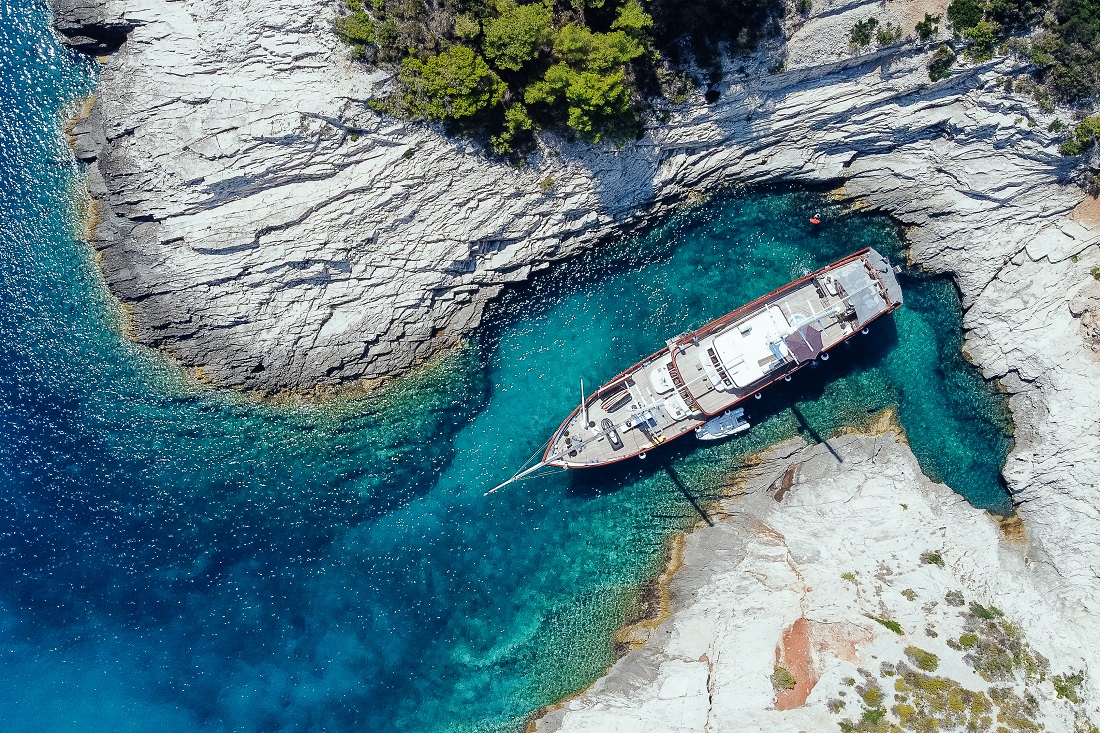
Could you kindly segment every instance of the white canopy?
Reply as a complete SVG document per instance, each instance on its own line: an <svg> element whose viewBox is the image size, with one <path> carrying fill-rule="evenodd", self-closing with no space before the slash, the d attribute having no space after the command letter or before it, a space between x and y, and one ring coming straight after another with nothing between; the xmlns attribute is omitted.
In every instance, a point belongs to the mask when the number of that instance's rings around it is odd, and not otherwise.
<svg viewBox="0 0 1100 733"><path fill-rule="evenodd" d="M774 364L789 355L789 350L782 339L792 330L785 316L778 308L773 306L745 322L722 333L713 339L713 347L723 367L738 388L742 388L762 378Z"/></svg>

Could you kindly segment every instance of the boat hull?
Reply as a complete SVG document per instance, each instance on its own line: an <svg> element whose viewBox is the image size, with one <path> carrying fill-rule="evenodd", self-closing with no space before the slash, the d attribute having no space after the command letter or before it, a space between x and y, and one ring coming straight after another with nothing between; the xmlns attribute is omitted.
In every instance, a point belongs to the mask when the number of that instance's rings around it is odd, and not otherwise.
<svg viewBox="0 0 1100 733"><path fill-rule="evenodd" d="M597 389L569 414L550 440L542 458L545 464L571 469L604 466L644 455L650 450L690 432L755 395L778 380L783 380L902 305L902 293L887 259L869 247L773 291L697 329L669 340L665 347L633 365Z"/></svg>

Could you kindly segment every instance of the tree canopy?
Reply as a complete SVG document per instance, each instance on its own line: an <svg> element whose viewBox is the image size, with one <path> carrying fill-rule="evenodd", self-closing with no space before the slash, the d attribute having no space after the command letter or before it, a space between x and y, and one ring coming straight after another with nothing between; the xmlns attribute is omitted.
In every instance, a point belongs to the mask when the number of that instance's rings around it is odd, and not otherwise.
<svg viewBox="0 0 1100 733"><path fill-rule="evenodd" d="M524 64L535 59L542 48L548 45L552 37L551 10L547 5L539 3L520 5L508 2L499 16L485 20L482 48L487 58L491 59L497 67L503 70L519 71Z"/></svg>
<svg viewBox="0 0 1100 733"><path fill-rule="evenodd" d="M779 0L343 0L347 10L335 21L337 35L366 63L391 64L399 68L395 93L371 104L398 115L445 123L454 131L482 138L502 155L521 155L533 144L536 131L550 126L589 141L623 141L640 132L640 113L663 94L674 104L688 98L693 84L703 83L675 64L690 61L708 73L711 85L721 77L723 54L751 52L760 38L780 31L774 20L787 5ZM957 39L938 50L928 71L934 80L949 76L958 52L978 62L1004 48L1029 50L1036 67L1041 99L1080 102L1100 93L1100 0L951 0L945 15ZM900 28L875 26L869 21L852 29L852 46L887 45L900 37ZM941 16L927 15L915 28L924 41L933 38ZM1042 22L1040 33L1029 44L1022 35ZM1008 35L1021 36L1002 46Z"/></svg>
<svg viewBox="0 0 1100 733"><path fill-rule="evenodd" d="M1077 101L1100 95L1100 0L1061 0L1055 6L1054 23L1035 44L1038 53L1033 55L1033 59L1044 66L1046 79L1050 84L1056 96L1065 101Z"/></svg>
<svg viewBox="0 0 1100 733"><path fill-rule="evenodd" d="M486 136L499 153L511 155L531 144L534 132L546 126L562 126L584 140L624 139L635 135L647 92L642 86L652 83L659 56L653 44L654 20L639 0L571 0L557 5L553 0L369 0L343 0L351 13L337 19L337 33L361 58L374 63L399 62L398 90L375 106L400 115L448 123L468 133Z"/></svg>
<svg viewBox="0 0 1100 733"><path fill-rule="evenodd" d="M983 61L992 57L997 46L1008 36L1040 25L1041 31L1031 43L1016 38L1010 46L1018 53L1028 53L1038 68L1036 96L1043 107L1051 108L1055 100L1065 103L1077 104L1100 96L1100 0L952 0L947 9L947 15L957 35L971 43L964 53L974 61Z"/></svg>
<svg viewBox="0 0 1100 733"><path fill-rule="evenodd" d="M502 100L506 86L482 58L466 46L453 46L423 62L413 57L404 60L399 78L407 92L403 101L406 110L412 115L438 121L470 118L491 108Z"/></svg>

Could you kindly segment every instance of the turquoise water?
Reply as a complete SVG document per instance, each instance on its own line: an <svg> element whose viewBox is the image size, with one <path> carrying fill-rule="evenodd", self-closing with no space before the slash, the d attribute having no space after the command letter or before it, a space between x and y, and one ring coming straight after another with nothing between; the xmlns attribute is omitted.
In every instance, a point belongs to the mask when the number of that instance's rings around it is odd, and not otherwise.
<svg viewBox="0 0 1100 733"><path fill-rule="evenodd" d="M55 44L42 6L1 6L0 45L0 151L0 640L0 731L506 731L522 727L529 712L587 684L613 660L612 634L638 606L638 586L661 566L667 536L696 520L670 471L700 500L710 499L744 454L799 431L812 439L894 404L922 465L980 506L1001 510L1008 504L997 475L1009 447L1002 400L960 355L959 302L950 281L906 273L907 306L822 364L750 405L751 433L717 446L698 448L687 438L613 471L550 477L482 496L536 450L577 400L577 379L596 385L678 333L866 243L898 253L899 233L886 218L853 214L808 191L739 192L676 216L661 228L567 264L499 302L481 339L379 396L310 406L270 406L192 385L174 366L118 337L115 309L96 276L89 251L75 239L79 171L58 133L72 99L92 88L95 68ZM828 223L816 234L802 225L808 211L821 209Z"/></svg>

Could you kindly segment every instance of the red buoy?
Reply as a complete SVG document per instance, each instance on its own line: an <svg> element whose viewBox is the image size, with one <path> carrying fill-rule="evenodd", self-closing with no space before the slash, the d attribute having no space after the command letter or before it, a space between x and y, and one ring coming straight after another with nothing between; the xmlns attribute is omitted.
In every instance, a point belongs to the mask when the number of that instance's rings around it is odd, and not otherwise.
<svg viewBox="0 0 1100 733"><path fill-rule="evenodd" d="M821 219L819 218L819 214L816 214L810 218L809 222L814 225L818 225L821 223Z"/></svg>

